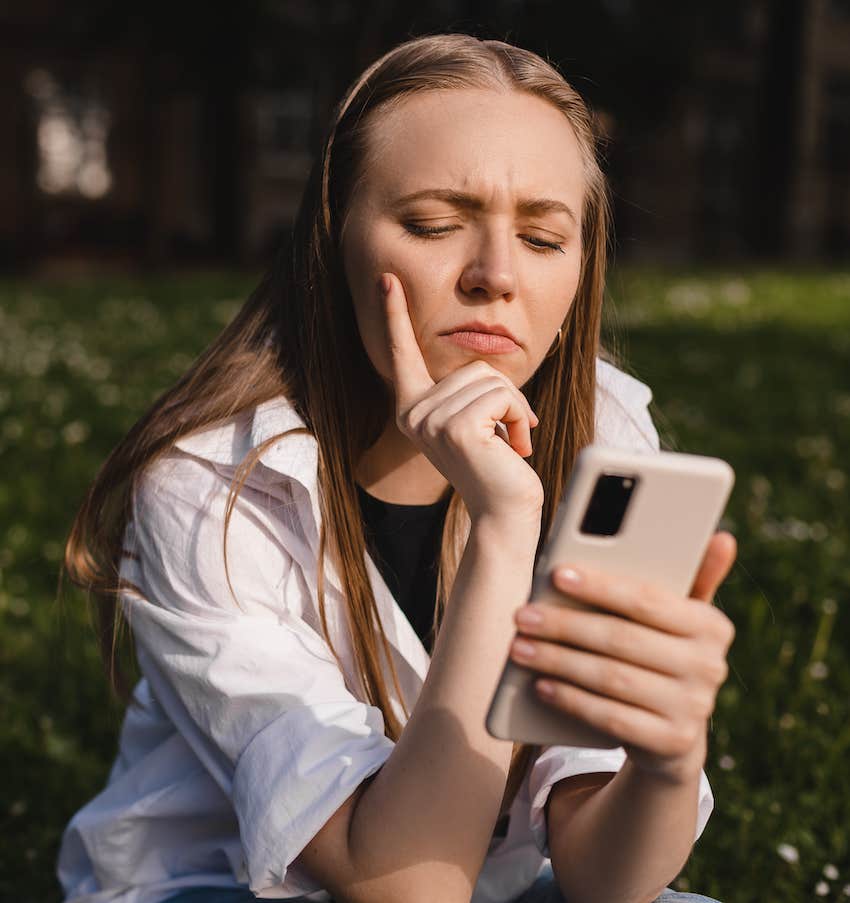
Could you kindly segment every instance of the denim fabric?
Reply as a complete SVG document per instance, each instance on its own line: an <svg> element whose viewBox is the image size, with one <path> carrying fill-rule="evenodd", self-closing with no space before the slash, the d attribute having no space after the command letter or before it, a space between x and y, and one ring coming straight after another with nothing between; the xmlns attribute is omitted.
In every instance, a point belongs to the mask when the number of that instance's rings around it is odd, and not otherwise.
<svg viewBox="0 0 850 903"><path fill-rule="evenodd" d="M184 891L168 899L165 903L252 903L258 899L249 890L213 888L198 888ZM513 902L515 903L567 903L560 891L555 880L551 865L547 864L532 886ZM720 903L716 900L702 895L676 891L668 887L656 899L653 903ZM308 897L288 898L291 903L304 903Z"/></svg>

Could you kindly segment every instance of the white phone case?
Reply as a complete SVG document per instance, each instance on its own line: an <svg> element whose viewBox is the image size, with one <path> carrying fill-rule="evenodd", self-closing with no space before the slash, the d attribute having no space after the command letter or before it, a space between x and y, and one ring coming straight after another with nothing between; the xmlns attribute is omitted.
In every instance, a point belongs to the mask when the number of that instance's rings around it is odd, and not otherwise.
<svg viewBox="0 0 850 903"><path fill-rule="evenodd" d="M533 578L530 601L584 608L589 607L553 588L550 575L554 567L567 564L585 565L612 574L647 580L683 597L689 592L710 539L716 529L734 483L734 472L728 463L718 458L674 452L636 453L592 444L581 450ZM507 659L486 718L486 726L491 736L517 742L546 745L554 744L603 748L616 748L623 742L543 702L536 694L533 685L540 673ZM612 536L587 535L579 530L598 477L603 473L637 479L618 533Z"/></svg>

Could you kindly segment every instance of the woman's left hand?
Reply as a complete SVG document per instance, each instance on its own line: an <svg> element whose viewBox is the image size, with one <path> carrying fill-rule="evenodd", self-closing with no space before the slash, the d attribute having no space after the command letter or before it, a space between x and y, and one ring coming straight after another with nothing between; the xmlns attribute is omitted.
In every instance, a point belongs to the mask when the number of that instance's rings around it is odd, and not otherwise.
<svg viewBox="0 0 850 903"><path fill-rule="evenodd" d="M736 632L730 619L712 604L715 591L729 573L738 549L733 535L724 531L714 533L687 599L674 595L653 584L612 576L600 571L581 567L579 583L565 582L554 568L552 582L561 592L605 611L584 611L543 603L526 604L515 615L519 635L511 648L511 660L541 673L536 686L546 677L554 689L554 696L540 698L620 740L630 760L641 769L677 782L692 780L704 765L707 749L707 721L713 711L718 690L728 675L726 655ZM530 641L536 652L530 658L517 654L516 640ZM522 613L539 612L543 617L539 626L523 623Z"/></svg>

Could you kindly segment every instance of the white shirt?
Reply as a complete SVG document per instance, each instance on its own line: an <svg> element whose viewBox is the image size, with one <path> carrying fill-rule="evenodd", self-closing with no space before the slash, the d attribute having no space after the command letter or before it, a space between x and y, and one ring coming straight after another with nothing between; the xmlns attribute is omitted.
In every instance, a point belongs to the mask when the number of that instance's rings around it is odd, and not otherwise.
<svg viewBox="0 0 850 903"><path fill-rule="evenodd" d="M283 396L241 414L228 424L191 435L149 469L137 492L124 543L138 558L124 557L121 573L145 593L122 592L121 602L133 633L142 676L133 693L140 706L128 708L107 786L73 816L63 834L57 873L69 901L157 903L185 887L249 885L253 893L275 899L304 895L326 902L331 896L292 861L362 781L380 769L395 746L384 734L381 710L368 704L355 672L353 648L347 634L340 577L326 558L326 610L331 637L345 667L341 672L323 636L316 595L319 522L316 439L304 431L286 435L266 451L233 507L228 536L228 566L238 605L228 590L222 555L223 516L230 480L247 451L272 435L305 424ZM542 748L512 804L506 837L493 839L474 891L473 903L504 903L530 886L548 858L544 805L555 782L580 773L618 770L626 759L624 750L551 746ZM647 407L652 395L647 386L599 359L595 442L652 453L660 447ZM430 657L366 551L367 569L409 710L413 708L429 667ZM705 772L701 773L696 841L714 806ZM387 670L387 683L396 717L405 722Z"/></svg>

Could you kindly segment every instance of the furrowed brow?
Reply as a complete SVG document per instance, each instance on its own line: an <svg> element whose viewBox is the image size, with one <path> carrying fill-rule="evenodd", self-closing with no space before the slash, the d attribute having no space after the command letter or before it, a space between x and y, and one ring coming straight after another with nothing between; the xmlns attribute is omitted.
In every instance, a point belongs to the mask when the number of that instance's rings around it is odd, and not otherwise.
<svg viewBox="0 0 850 903"><path fill-rule="evenodd" d="M435 188L421 190L402 196L395 201L395 206L400 206L420 199L433 199L440 200L457 207L478 212L483 211L486 206L483 200L477 196L451 189L439 189ZM566 213L577 226L577 217L571 208L563 202L554 199L544 198L519 199L516 205L517 211L524 215L538 215L553 212Z"/></svg>

